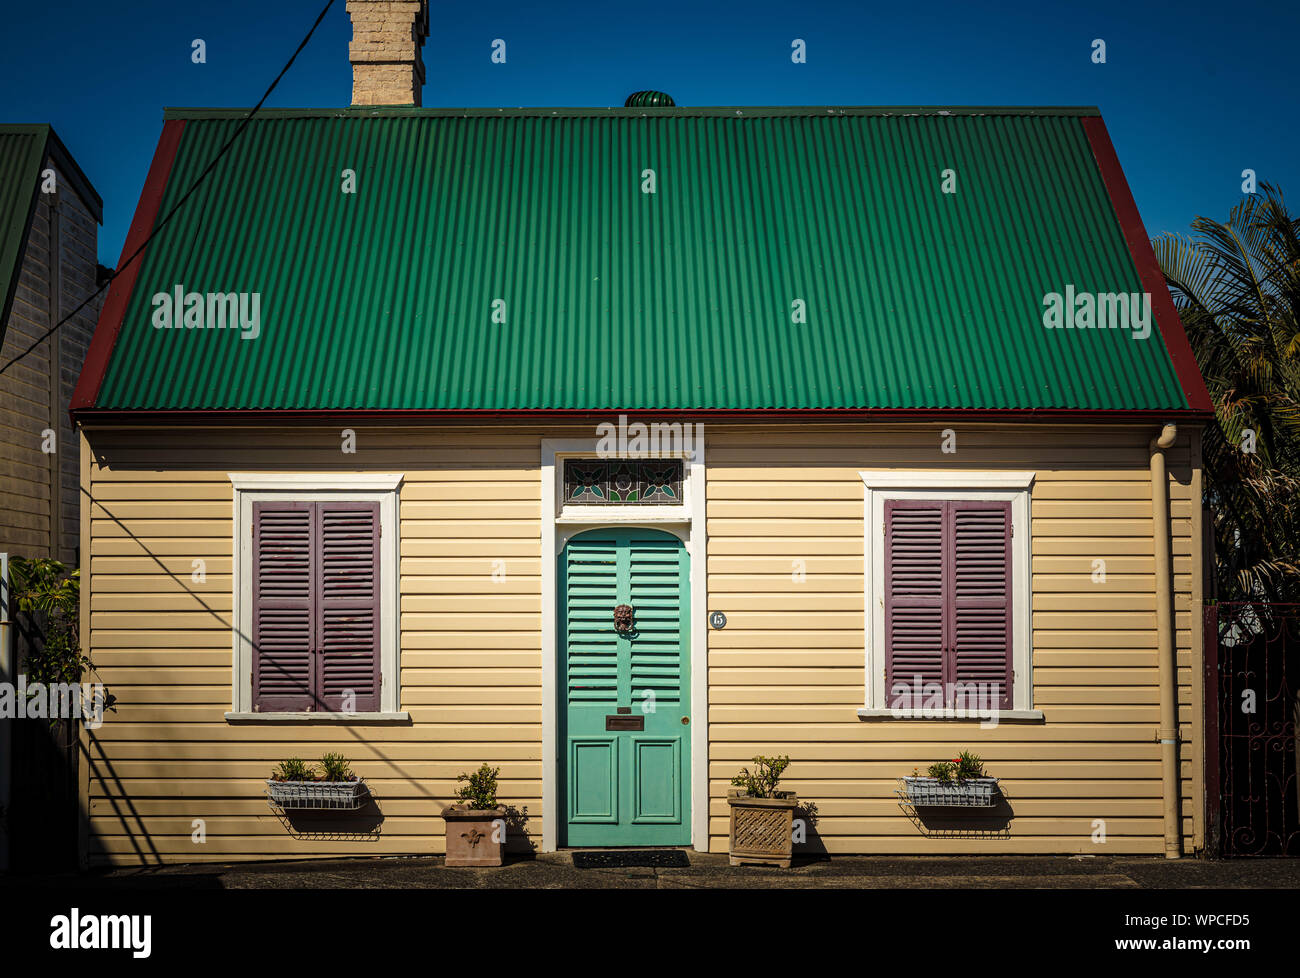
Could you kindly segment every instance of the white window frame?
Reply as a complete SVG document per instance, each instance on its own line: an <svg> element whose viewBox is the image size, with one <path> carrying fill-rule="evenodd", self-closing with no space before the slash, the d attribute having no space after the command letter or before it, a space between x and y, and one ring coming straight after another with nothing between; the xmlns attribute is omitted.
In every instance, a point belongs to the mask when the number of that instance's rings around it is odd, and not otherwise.
<svg viewBox="0 0 1300 978"><path fill-rule="evenodd" d="M1012 708L991 715L997 721L1042 721L1043 713L1032 706L1032 592L1030 496L1036 473L1014 471L910 471L882 470L859 472L865 486L864 569L867 606L864 637L866 682L863 708L857 711L861 719L944 720L980 721L982 717L947 709L936 715L933 710L914 717L886 706L886 666L884 608L884 512L887 499L945 499L1011 502L1012 523L1012 659L1013 675Z"/></svg>
<svg viewBox="0 0 1300 978"><path fill-rule="evenodd" d="M234 517L235 543L232 562L234 611L232 709L224 715L230 722L320 722L363 723L410 722L409 713L400 710L400 623L398 614L399 544L398 495L405 475L396 473L228 473L234 489ZM376 712L348 713L316 712L254 712L253 707L252 675L253 559L252 548L253 504L260 501L362 501L378 503L380 519L380 709Z"/></svg>

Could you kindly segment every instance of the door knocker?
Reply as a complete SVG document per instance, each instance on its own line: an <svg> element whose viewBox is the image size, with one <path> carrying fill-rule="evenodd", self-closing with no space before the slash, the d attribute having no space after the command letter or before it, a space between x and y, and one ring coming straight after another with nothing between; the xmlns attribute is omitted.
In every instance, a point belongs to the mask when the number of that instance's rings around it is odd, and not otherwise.
<svg viewBox="0 0 1300 978"><path fill-rule="evenodd" d="M614 629L618 634L626 636L632 632L634 627L634 610L632 606L627 604L621 604L614 609Z"/></svg>

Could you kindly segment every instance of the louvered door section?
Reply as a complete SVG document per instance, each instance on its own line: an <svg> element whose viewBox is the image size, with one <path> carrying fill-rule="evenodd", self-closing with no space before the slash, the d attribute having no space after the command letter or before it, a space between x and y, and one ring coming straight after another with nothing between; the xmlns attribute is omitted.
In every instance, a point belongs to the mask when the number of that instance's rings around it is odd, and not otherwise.
<svg viewBox="0 0 1300 978"><path fill-rule="evenodd" d="M614 539L578 537L566 547L564 557L565 584L564 627L567 652L565 677L569 703L600 705L612 708L619 702L619 653L618 638L612 624L613 609L618 605L618 545Z"/></svg>
<svg viewBox="0 0 1300 978"><path fill-rule="evenodd" d="M255 501L253 505L253 705L257 712L371 712L380 709L380 504L368 501L306 502Z"/></svg>
<svg viewBox="0 0 1300 978"><path fill-rule="evenodd" d="M303 711L312 708L315 675L313 614L315 582L313 562L313 504L298 502L254 502L253 507L253 700L256 711Z"/></svg>
<svg viewBox="0 0 1300 978"><path fill-rule="evenodd" d="M317 647L319 673L317 709L333 712L366 712L379 710L380 665L379 660L379 505L374 502L323 502L316 504L319 564L318 636Z"/></svg>
<svg viewBox="0 0 1300 978"><path fill-rule="evenodd" d="M635 640L631 642L630 677L631 702L640 708L654 703L655 708L673 709L681 697L683 647L681 601L686 551L679 541L662 533L641 535L633 533L628 542L629 582L630 602L636 610Z"/></svg>
<svg viewBox="0 0 1300 978"><path fill-rule="evenodd" d="M951 542L951 588L950 637L952 682L966 689L968 704L973 690L981 707L996 703L999 709L1010 709L1012 685L1011 554L1011 503L955 500L948 504Z"/></svg>
<svg viewBox="0 0 1300 978"><path fill-rule="evenodd" d="M891 708L919 707L927 693L926 687L945 682L946 651L945 594L945 503L941 501L885 500L884 604L886 655L886 703Z"/></svg>

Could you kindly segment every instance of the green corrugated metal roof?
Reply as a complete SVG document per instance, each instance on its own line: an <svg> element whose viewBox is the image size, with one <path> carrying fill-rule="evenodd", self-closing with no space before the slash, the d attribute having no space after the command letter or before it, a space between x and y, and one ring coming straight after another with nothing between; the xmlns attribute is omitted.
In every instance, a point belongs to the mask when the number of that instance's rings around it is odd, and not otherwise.
<svg viewBox="0 0 1300 978"><path fill-rule="evenodd" d="M1047 330L1042 326L1043 296L1072 284L1078 292L1143 292L1081 122L1094 109L620 109L272 111L253 121L223 162L147 250L95 407L122 409L760 409L764 408L1179 409L1188 404L1158 331L1142 342L1123 330ZM224 329L153 329L151 297L181 285L187 291L260 293L261 333L252 341ZM191 111L187 121L159 213L166 214L238 126L238 113ZM944 169L956 172L957 194L939 192ZM340 192L345 168L356 171L356 194ZM641 192L645 169L655 170L656 194ZM793 301L805 303L807 322L792 323ZM495 301L505 302L506 323L493 323Z"/></svg>
<svg viewBox="0 0 1300 978"><path fill-rule="evenodd" d="M49 125L28 125L0 124L0 342L4 337L35 197L39 188L39 175L50 131Z"/></svg>

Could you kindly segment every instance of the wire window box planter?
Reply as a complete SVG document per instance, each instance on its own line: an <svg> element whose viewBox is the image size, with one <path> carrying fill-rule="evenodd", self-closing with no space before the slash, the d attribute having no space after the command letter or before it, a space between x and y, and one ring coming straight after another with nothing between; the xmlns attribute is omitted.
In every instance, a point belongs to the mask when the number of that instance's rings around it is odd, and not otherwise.
<svg viewBox="0 0 1300 978"><path fill-rule="evenodd" d="M900 785L899 794L913 806L924 807L969 808L991 808L996 806L995 796L999 779L986 777L970 778L954 781L944 781L930 777L911 776L899 778Z"/></svg>
<svg viewBox="0 0 1300 978"><path fill-rule="evenodd" d="M267 779L267 795L272 804L284 809L332 810L355 811L363 807L369 798L369 792L364 780L330 782L314 781L278 781Z"/></svg>

